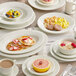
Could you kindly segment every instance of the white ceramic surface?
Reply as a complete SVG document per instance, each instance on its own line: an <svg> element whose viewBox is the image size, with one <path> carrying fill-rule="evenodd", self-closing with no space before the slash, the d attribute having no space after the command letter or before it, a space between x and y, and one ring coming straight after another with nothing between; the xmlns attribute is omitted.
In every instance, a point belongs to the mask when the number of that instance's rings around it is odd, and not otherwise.
<svg viewBox="0 0 76 76"><path fill-rule="evenodd" d="M15 67L13 69L11 76L17 76L18 72L19 72L19 68L15 65ZM0 76L4 76L2 75L0 74ZM8 76L10 76L9 74Z"/></svg>
<svg viewBox="0 0 76 76"><path fill-rule="evenodd" d="M22 66L22 70L25 75L30 76L38 76L36 75L35 75L29 72L27 69L26 65L28 61L32 59L32 57L31 57L27 59L26 59L23 64ZM55 68L54 72L53 72L48 75L45 76L55 76L56 76L60 69L59 63L54 59L52 58L55 64ZM33 56L34 58L38 56ZM42 75L44 76L46 75Z"/></svg>
<svg viewBox="0 0 76 76"><path fill-rule="evenodd" d="M59 34L67 32L70 30L72 30L75 24L75 22L73 18L65 14L61 13L54 12L52 13L48 13L43 15L38 19L37 23L40 29L44 31L45 32L53 34ZM64 29L60 31L51 31L45 28L44 24L42 23L44 23L44 19L48 17L53 17L53 16L65 18L68 22L69 20L69 27L66 29Z"/></svg>
<svg viewBox="0 0 76 76"><path fill-rule="evenodd" d="M76 48L74 48L71 50L63 49L60 45L62 41L70 41L76 44L76 40L72 38L67 38L59 40L57 44L58 44L58 51L62 53L63 54L69 55L76 54Z"/></svg>
<svg viewBox="0 0 76 76"><path fill-rule="evenodd" d="M22 24L28 21L29 21L29 20L33 15L33 9L31 7L24 3L18 2L13 2L15 1L11 2L7 2L0 4L0 7L1 11L0 9L1 14L6 10L13 8L16 8L17 10L17 8L21 10L22 10L23 14L23 17L22 15L21 19L14 21L10 21L6 19L2 18L0 18L0 23L6 24L9 25ZM28 9L29 9L29 10L28 11Z"/></svg>
<svg viewBox="0 0 76 76"><path fill-rule="evenodd" d="M60 8L65 5L65 0L59 0L59 3L55 5L47 7L41 6L43 5L38 4L36 0L28 0L28 3L33 7L40 10L55 10L59 8Z"/></svg>
<svg viewBox="0 0 76 76"><path fill-rule="evenodd" d="M76 54L70 55L66 55L59 52L57 42L56 42L53 47L53 52L57 55L63 58L68 58L69 59L76 58Z"/></svg>
<svg viewBox="0 0 76 76"><path fill-rule="evenodd" d="M36 17L35 13L33 11L33 15L31 19L30 17L30 20L23 24L17 25L11 25L13 26L9 25L3 24L0 23L0 27L5 29L12 30L20 29L30 26L34 21Z"/></svg>
<svg viewBox="0 0 76 76"><path fill-rule="evenodd" d="M49 74L53 72L55 68L55 64L52 58L47 56L41 56L43 55L35 57L34 57L29 61L27 63L27 68L29 72L35 75L39 75L40 76L40 75L44 76ZM48 71L43 73L39 73L35 72L32 68L34 68L32 66L33 62L37 59L45 59L49 61L51 65L51 67Z"/></svg>
<svg viewBox="0 0 76 76"><path fill-rule="evenodd" d="M53 45L56 43L52 43L50 47L50 54L56 59L61 62L71 62L76 61L76 58L74 58L70 59L61 57L55 54L53 50Z"/></svg>
<svg viewBox="0 0 76 76"><path fill-rule="evenodd" d="M0 51L8 54L20 54L29 52L41 46L41 45L44 41L44 34L41 32L34 30L17 30L19 31L15 31L7 34L2 37L1 38L0 47L1 45L0 50ZM17 37L26 36L24 35L28 36L26 35L31 36L35 39L36 43L31 47L27 49L20 51L8 51L6 48L7 44L14 39L19 38ZM14 34L15 34L15 35L14 36Z"/></svg>
<svg viewBox="0 0 76 76"><path fill-rule="evenodd" d="M47 4L40 2L42 1L38 0L37 1L40 5L47 6L55 5L60 1L58 0L54 0L50 3L45 3Z"/></svg>

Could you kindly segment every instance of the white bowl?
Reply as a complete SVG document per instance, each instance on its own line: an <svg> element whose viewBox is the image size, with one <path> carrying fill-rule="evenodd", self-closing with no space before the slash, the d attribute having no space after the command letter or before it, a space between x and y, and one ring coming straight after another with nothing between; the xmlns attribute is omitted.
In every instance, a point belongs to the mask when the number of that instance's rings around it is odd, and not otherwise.
<svg viewBox="0 0 76 76"><path fill-rule="evenodd" d="M63 49L61 46L60 48L60 43L63 41L67 41L65 40L71 41L75 43L76 43L76 40L71 38L66 38L68 39L63 39L58 42L58 51L62 53L63 54L69 55L76 54L76 48L72 49L73 50L69 50Z"/></svg>
<svg viewBox="0 0 76 76"><path fill-rule="evenodd" d="M27 68L29 72L35 75L39 75L40 76L40 75L44 76L49 74L53 72L55 68L55 64L52 58L48 56L40 55L38 56L37 56L33 58L29 61L27 63ZM36 59L44 59L48 60L51 64L51 68L46 72L42 73L39 73L33 70L32 67L33 69L32 64Z"/></svg>
<svg viewBox="0 0 76 76"><path fill-rule="evenodd" d="M10 11L9 10L9 9L5 11L4 10L3 17L4 18L10 20L15 20L20 19L23 15L23 14L22 10L17 8L14 8L12 9L16 10L20 12L20 16L15 18L9 18L6 16L6 12Z"/></svg>

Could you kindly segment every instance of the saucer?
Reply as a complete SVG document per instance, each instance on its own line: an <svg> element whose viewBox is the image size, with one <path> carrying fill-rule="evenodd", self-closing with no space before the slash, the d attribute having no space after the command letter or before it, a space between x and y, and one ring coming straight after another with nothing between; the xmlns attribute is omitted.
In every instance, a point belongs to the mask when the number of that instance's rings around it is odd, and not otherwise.
<svg viewBox="0 0 76 76"><path fill-rule="evenodd" d="M57 4L47 7L41 5L35 0L28 0L28 3L33 7L40 10L55 10L59 8L60 8L65 5L65 0L59 0L59 2Z"/></svg>
<svg viewBox="0 0 76 76"><path fill-rule="evenodd" d="M12 72L11 76L16 76L18 74L19 70L19 69L15 64L15 66ZM0 75L1 76L5 76L5 75ZM6 76L10 76L11 75L7 75Z"/></svg>
<svg viewBox="0 0 76 76"><path fill-rule="evenodd" d="M31 57L27 59L26 59L22 65L22 69L23 73L27 76L38 76L31 73L27 70L27 62L33 58ZM59 63L54 59L52 58L55 64L55 68L53 72L48 75L45 76L55 76L56 76L60 69ZM37 56L32 56L35 57ZM46 75L42 75L44 76Z"/></svg>
<svg viewBox="0 0 76 76"><path fill-rule="evenodd" d="M51 44L50 48L50 52L51 56L52 56L56 59L61 62L71 62L76 61L76 57L74 58L64 58L59 56L55 53L54 52L53 48L54 44L57 44L55 42Z"/></svg>

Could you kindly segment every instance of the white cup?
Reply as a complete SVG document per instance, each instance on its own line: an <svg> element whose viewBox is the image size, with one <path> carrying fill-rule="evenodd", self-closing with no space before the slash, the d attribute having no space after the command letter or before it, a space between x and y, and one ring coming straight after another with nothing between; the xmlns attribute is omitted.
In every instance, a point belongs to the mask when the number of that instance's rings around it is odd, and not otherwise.
<svg viewBox="0 0 76 76"><path fill-rule="evenodd" d="M66 0L65 13L70 14L74 14L76 9L76 2L73 0Z"/></svg>
<svg viewBox="0 0 76 76"><path fill-rule="evenodd" d="M5 60L8 60L12 62L14 64L12 66L8 68L0 67L0 74L3 75L7 76L11 76L13 69L15 65L15 61L17 60L7 59L4 59L0 60L0 62L1 62Z"/></svg>

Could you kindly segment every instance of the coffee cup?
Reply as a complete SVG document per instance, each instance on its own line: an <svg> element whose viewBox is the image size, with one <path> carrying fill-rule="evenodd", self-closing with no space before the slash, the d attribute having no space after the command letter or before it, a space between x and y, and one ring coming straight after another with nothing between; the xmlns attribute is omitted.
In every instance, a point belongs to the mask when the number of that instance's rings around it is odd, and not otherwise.
<svg viewBox="0 0 76 76"><path fill-rule="evenodd" d="M75 12L76 8L76 2L73 0L66 0L65 13L70 14L76 13Z"/></svg>
<svg viewBox="0 0 76 76"><path fill-rule="evenodd" d="M4 59L0 60L0 74L2 75L6 75L11 76L13 69L15 65L15 60L9 59Z"/></svg>

